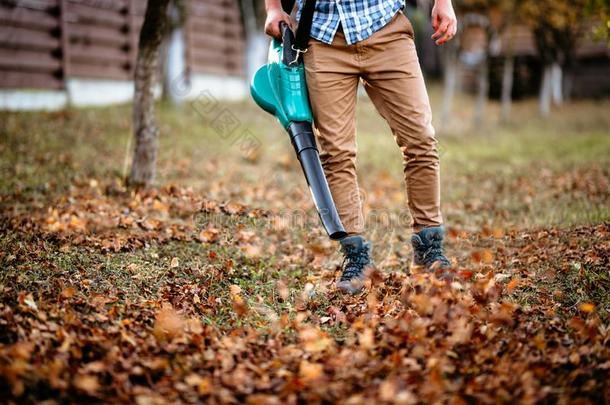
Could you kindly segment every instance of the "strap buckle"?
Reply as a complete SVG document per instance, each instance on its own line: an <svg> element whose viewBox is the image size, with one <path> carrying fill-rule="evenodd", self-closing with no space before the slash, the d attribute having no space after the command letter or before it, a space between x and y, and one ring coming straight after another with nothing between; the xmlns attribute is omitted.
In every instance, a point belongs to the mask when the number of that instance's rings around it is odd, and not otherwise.
<svg viewBox="0 0 610 405"><path fill-rule="evenodd" d="M293 45L291 45L291 49L296 52L296 54L295 59L289 64L291 65L297 62L301 53L302 55L308 51L308 47L303 50L299 48L295 48L295 46Z"/></svg>

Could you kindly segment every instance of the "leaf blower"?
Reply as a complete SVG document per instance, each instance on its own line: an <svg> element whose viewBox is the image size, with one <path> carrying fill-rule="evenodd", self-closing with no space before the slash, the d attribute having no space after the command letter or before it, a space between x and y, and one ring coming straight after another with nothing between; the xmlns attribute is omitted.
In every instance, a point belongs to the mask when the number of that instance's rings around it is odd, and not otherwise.
<svg viewBox="0 0 610 405"><path fill-rule="evenodd" d="M276 117L281 124L287 131L302 168L323 226L331 239L337 240L347 236L339 216L323 171L312 127L312 116L305 79L305 72L301 54L306 51L314 8L314 1L308 0L303 8L296 36L285 23L279 24L283 40L273 39L270 45L268 63L257 70L251 82L251 94L256 103L263 109ZM284 2L284 9L289 13L294 2ZM285 3L291 4L288 8Z"/></svg>

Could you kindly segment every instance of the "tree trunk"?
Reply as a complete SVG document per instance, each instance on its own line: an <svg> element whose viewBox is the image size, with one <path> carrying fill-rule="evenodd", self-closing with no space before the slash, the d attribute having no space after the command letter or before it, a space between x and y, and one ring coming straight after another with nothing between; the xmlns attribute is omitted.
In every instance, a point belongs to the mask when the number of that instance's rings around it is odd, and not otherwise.
<svg viewBox="0 0 610 405"><path fill-rule="evenodd" d="M262 27L258 27L255 10L255 2L252 0L241 0L242 13L246 34L246 74L248 83L255 73L257 69L265 63L267 56L268 41L267 37L264 33Z"/></svg>
<svg viewBox="0 0 610 405"><path fill-rule="evenodd" d="M159 51L167 26L168 21L167 8L170 0L148 0L145 16L140 34L134 80L133 127L135 142L135 147L129 182L133 186L148 186L154 181L155 173L159 131L156 125L154 114L154 96L153 91L159 60Z"/></svg>
<svg viewBox="0 0 610 405"><path fill-rule="evenodd" d="M488 74L488 61L486 57L481 63L479 70L477 99L475 107L474 118L474 122L475 128L480 126L484 122L486 106L487 103L489 83Z"/></svg>
<svg viewBox="0 0 610 405"><path fill-rule="evenodd" d="M162 96L163 100L174 106L180 106L190 91L188 72L186 67L185 42L183 7L178 6L175 0L169 7L169 20L171 27L168 27L167 40L163 42L162 50L163 74L163 91Z"/></svg>
<svg viewBox="0 0 610 405"><path fill-rule="evenodd" d="M562 67L555 61L551 66L551 77L552 99L554 104L558 106L563 103L563 74Z"/></svg>
<svg viewBox="0 0 610 405"><path fill-rule="evenodd" d="M444 94L440 118L439 130L441 130L447 126L451 118L454 97L457 86L458 70L457 49L450 44L445 51L443 61Z"/></svg>
<svg viewBox="0 0 610 405"><path fill-rule="evenodd" d="M568 102L572 99L573 87L573 78L574 66L567 66L563 68L563 75L562 73L563 81L563 101Z"/></svg>
<svg viewBox="0 0 610 405"><path fill-rule="evenodd" d="M515 10L513 9L504 20L497 32L497 38L499 39L504 56L501 89L501 114L500 121L505 123L509 121L512 107L512 96L515 65L514 45L515 39L515 30L513 26L513 22L515 17Z"/></svg>
<svg viewBox="0 0 610 405"><path fill-rule="evenodd" d="M510 117L511 108L512 100L513 78L514 74L514 57L510 54L505 57L503 67L502 85L501 104L501 118L503 122L509 121Z"/></svg>
<svg viewBox="0 0 610 405"><path fill-rule="evenodd" d="M165 68L163 80L164 90L164 99L175 106L181 106L184 100L188 95L190 91L190 85L185 57L185 45L184 32L183 28L174 28L168 37L168 41L167 52L165 56Z"/></svg>
<svg viewBox="0 0 610 405"><path fill-rule="evenodd" d="M550 66L545 66L543 70L543 76L540 90L539 105L540 114L545 117L549 116L550 112L551 104L551 94L552 90L551 85L551 75L552 75Z"/></svg>

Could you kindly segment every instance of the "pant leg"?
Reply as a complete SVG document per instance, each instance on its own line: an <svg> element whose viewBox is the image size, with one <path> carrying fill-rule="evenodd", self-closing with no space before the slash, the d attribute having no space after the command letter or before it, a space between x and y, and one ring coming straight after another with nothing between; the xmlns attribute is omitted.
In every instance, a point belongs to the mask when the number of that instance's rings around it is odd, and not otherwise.
<svg viewBox="0 0 610 405"><path fill-rule="evenodd" d="M416 232L425 227L441 225L439 159L434 130L431 121L431 109L422 73L419 64L413 39L413 28L405 15L400 11L389 24L364 42L363 79L365 89L379 112L389 124L403 155L404 173L409 207L413 220L413 227Z"/></svg>
<svg viewBox="0 0 610 405"><path fill-rule="evenodd" d="M352 47L346 44L343 34L338 31L331 46L315 40L310 41L308 50L304 55L307 83L314 121L314 129L320 150L320 156L333 198L343 225L349 234L360 234L365 230L359 189L356 172L356 162L355 113L358 79L357 66Z"/></svg>

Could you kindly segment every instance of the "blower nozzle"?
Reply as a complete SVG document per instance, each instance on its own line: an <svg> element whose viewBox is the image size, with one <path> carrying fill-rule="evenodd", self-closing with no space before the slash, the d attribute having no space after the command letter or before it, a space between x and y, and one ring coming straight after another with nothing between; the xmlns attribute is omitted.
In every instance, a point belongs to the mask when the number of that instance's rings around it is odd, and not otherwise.
<svg viewBox="0 0 610 405"><path fill-rule="evenodd" d="M268 63L260 68L253 77L251 85L251 93L256 103L267 112L274 115L287 131L304 173L323 226L331 239L337 240L347 236L336 209L320 160L312 128L312 116L306 87L304 67L298 52L294 50L294 34L286 25L282 24L282 41L275 39L271 43Z"/></svg>

